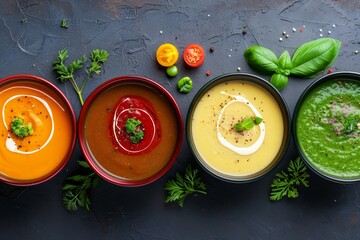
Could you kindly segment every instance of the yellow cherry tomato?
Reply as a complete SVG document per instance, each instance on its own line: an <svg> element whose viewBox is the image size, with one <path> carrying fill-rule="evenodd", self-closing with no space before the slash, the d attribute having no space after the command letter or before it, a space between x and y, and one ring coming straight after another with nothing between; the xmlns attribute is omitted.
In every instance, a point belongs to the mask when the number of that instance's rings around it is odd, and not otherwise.
<svg viewBox="0 0 360 240"><path fill-rule="evenodd" d="M177 62L179 54L177 48L173 45L169 43L165 43L161 45L160 45L156 53L156 58L159 64L165 67L169 67L173 65Z"/></svg>

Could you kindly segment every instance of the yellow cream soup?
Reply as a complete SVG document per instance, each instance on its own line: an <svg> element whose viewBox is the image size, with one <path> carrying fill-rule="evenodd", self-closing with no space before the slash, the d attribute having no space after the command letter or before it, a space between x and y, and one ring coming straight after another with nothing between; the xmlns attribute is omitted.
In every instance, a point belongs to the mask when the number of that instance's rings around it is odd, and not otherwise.
<svg viewBox="0 0 360 240"><path fill-rule="evenodd" d="M280 108L274 98L267 92L259 86L247 82L235 81L231 81L216 85L204 94L198 103L194 112L192 122L192 132L195 146L200 155L209 166L217 171L227 175L236 176L247 176L261 171L271 164L278 152L281 146L284 132L283 120ZM255 125L252 129L239 132L234 129L234 125L246 118L256 116L260 117L264 120L261 124Z"/></svg>

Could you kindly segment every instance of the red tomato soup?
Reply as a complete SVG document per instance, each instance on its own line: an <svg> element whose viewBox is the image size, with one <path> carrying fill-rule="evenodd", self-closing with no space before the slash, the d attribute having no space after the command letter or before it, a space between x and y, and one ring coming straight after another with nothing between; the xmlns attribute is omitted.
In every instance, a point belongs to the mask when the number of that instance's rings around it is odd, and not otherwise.
<svg viewBox="0 0 360 240"><path fill-rule="evenodd" d="M115 177L128 180L140 180L148 178L154 175L162 169L171 159L178 142L179 128L179 121L173 107L165 96L156 90L141 84L123 83L108 89L97 96L91 104L84 120L83 133L87 148L91 156L99 165L104 171Z"/></svg>

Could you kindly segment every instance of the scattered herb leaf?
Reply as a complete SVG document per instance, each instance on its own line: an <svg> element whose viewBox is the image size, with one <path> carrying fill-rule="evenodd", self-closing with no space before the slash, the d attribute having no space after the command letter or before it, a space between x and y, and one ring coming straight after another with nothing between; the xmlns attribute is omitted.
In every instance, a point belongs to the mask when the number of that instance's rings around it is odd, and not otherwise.
<svg viewBox="0 0 360 240"><path fill-rule="evenodd" d="M287 172L282 171L276 174L276 176L272 182L271 187L270 200L275 201L281 200L283 197L294 198L298 197L299 193L297 187L301 185L306 186L304 187L309 187L309 183L308 178L310 176L307 171L307 167L299 157L294 160L290 160L289 164L287 168Z"/></svg>
<svg viewBox="0 0 360 240"><path fill-rule="evenodd" d="M65 61L69 58L67 49L62 49L64 50L59 51L56 59L53 63L53 69L58 75L57 79L61 82L65 82L69 80L77 94L82 106L85 103L82 97L82 93L87 82L94 72L96 75L101 73L102 64L106 61L109 55L107 51L97 49L93 50L90 54L90 58L91 62L89 67L86 69L87 75L79 88L79 86L75 79L74 74L75 71L83 68L84 65L87 60L84 54L81 59L77 59L72 62L68 67L65 65Z"/></svg>
<svg viewBox="0 0 360 240"><path fill-rule="evenodd" d="M85 169L87 169L89 173L85 175L76 175L66 178L66 182L63 186L63 202L66 210L71 211L77 211L80 206L88 211L90 211L91 201L88 195L88 193L91 187L95 188L99 183L100 179L91 169L89 165L86 161L78 161L79 165Z"/></svg>
<svg viewBox="0 0 360 240"><path fill-rule="evenodd" d="M61 21L61 25L59 25L63 28L66 28L67 30L68 26L67 23L65 19L62 19Z"/></svg>
<svg viewBox="0 0 360 240"><path fill-rule="evenodd" d="M21 118L16 118L18 117L14 118L11 124L11 131L20 139L22 139L30 135L33 135L34 131L30 122L25 125L24 122L25 121Z"/></svg>
<svg viewBox="0 0 360 240"><path fill-rule="evenodd" d="M183 207L185 199L188 195L196 193L207 194L206 187L204 183L199 176L199 172L198 169L193 169L192 165L188 164L185 170L184 177L177 172L174 180L170 179L166 181L165 185L165 189L168 193L165 201L168 203L177 201L179 206Z"/></svg>

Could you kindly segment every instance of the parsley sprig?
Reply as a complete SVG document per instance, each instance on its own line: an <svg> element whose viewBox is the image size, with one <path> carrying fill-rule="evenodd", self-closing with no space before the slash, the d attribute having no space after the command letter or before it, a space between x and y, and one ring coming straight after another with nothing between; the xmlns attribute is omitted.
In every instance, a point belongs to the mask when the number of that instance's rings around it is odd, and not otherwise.
<svg viewBox="0 0 360 240"><path fill-rule="evenodd" d="M310 176L307 171L307 167L299 157L294 161L291 159L287 168L287 172L282 171L276 174L276 178L272 181L271 187L270 200L275 201L281 200L283 197L294 198L298 198L299 194L297 187L301 185L306 186L304 187L309 187L309 181L307 180Z"/></svg>
<svg viewBox="0 0 360 240"><path fill-rule="evenodd" d="M11 131L20 139L22 139L30 135L34 135L34 131L31 122L24 124L24 120L21 118L16 118L18 117L14 118L11 124Z"/></svg>
<svg viewBox="0 0 360 240"><path fill-rule="evenodd" d="M106 62L109 55L107 51L103 50L96 49L91 52L89 57L91 62L89 67L88 65L86 71L87 75L80 86L75 79L74 73L75 71L83 68L87 60L86 56L84 55L79 59L74 60L69 66L65 66L65 62L69 57L67 49L62 49L64 50L59 51L56 59L53 63L53 70L57 73L58 77L57 77L59 81L63 83L63 82L70 81L74 89L78 95L81 105L83 105L84 101L82 95L85 86L90 78L94 74L101 74L102 64Z"/></svg>
<svg viewBox="0 0 360 240"><path fill-rule="evenodd" d="M125 124L126 133L130 136L130 139L133 144L139 143L144 137L144 133L140 128L140 127L142 124L142 122L141 121L134 118L128 118Z"/></svg>
<svg viewBox="0 0 360 240"><path fill-rule="evenodd" d="M185 199L188 195L196 193L207 194L206 187L204 183L199 176L199 172L198 169L193 169L192 165L188 164L185 170L184 177L177 172L175 179L170 179L166 181L165 186L165 190L168 191L168 194L165 201L166 203L178 201L179 206L183 207Z"/></svg>
<svg viewBox="0 0 360 240"><path fill-rule="evenodd" d="M90 210L91 202L88 193L91 187L95 188L99 183L100 179L91 169L88 163L84 161L78 161L79 165L86 169L89 173L85 175L76 175L66 178L66 182L63 186L63 201L65 208L69 211L76 211L80 207L84 208L88 211Z"/></svg>

